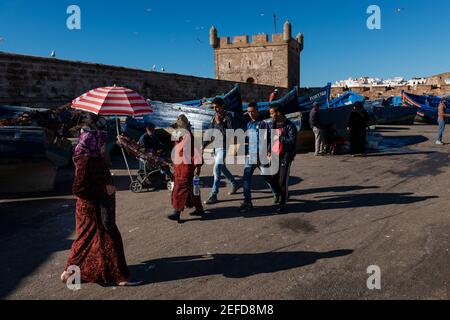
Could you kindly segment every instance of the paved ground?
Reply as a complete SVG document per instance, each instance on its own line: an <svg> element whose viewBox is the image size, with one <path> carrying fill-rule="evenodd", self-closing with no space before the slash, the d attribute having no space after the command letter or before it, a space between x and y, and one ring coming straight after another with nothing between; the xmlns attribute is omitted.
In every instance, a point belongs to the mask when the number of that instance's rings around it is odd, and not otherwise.
<svg viewBox="0 0 450 320"><path fill-rule="evenodd" d="M135 288L105 288L91 284L74 293L58 281L74 235L74 200L70 194L70 170L63 171L56 193L27 199L12 199L0 201L0 297L8 299L287 299L395 299L450 299L450 233L449 194L450 188L449 145L440 147L434 145L435 126L412 126L408 127L384 127L377 130L385 137L382 151L363 158L340 156L316 158L309 154L298 155L292 168L290 214L281 216L274 215L270 195L263 187L260 177L256 176L255 204L257 208L250 214L240 214L237 209L243 195L227 196L224 189L219 197L224 201L210 208L210 213L204 221L192 219L181 225L165 219L170 209L170 196L168 192L134 194L127 190L127 178L123 170L114 170L120 189L118 193L118 225L122 233L128 262L133 272L145 281L145 285ZM367 290L367 268L370 264L381 267L381 290ZM205 187L211 185L211 168L205 168ZM240 176L242 170L236 166L231 170ZM204 188L202 194L205 199L208 189Z"/></svg>

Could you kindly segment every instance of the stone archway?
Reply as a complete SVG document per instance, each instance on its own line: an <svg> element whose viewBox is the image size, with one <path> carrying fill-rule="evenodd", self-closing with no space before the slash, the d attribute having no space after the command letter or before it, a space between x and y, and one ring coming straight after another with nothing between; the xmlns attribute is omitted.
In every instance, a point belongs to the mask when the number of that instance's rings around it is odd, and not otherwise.
<svg viewBox="0 0 450 320"><path fill-rule="evenodd" d="M255 83L255 79L251 77L249 77L246 81L247 83L254 84Z"/></svg>

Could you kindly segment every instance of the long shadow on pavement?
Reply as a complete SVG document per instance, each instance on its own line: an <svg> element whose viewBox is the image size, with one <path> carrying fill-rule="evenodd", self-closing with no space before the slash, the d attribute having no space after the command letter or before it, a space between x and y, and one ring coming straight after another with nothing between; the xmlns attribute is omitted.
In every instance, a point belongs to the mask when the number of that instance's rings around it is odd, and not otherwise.
<svg viewBox="0 0 450 320"><path fill-rule="evenodd" d="M228 278L243 278L259 274L270 273L297 268L313 264L320 259L329 259L341 257L352 254L353 250L338 250L327 252L308 252L304 251L290 252L271 252L251 254L219 254L164 258L146 261L139 265L135 265L130 267L131 274L138 279L143 280L145 284L157 283L187 279L213 275L222 275Z"/></svg>
<svg viewBox="0 0 450 320"><path fill-rule="evenodd" d="M0 203L0 250L1 254L0 273L0 299L4 298L16 288L22 280L31 274L54 253L71 248L72 241L67 238L74 232L75 222L75 199L46 199L9 203ZM62 272L64 265L60 266Z"/></svg>
<svg viewBox="0 0 450 320"><path fill-rule="evenodd" d="M294 192L292 192L287 207L287 213L291 214L298 213L310 213L320 211L343 209L358 208L374 207L390 205L409 204L426 201L426 200L438 198L437 196L416 196L412 193L378 193L356 194L321 196L315 198L318 200L303 200L294 198ZM241 217L246 218L250 218L270 216L275 214L277 206L273 206L255 207L252 211L245 213L240 212L238 207L232 207L208 208L208 213L204 216L202 220L206 221L235 218Z"/></svg>

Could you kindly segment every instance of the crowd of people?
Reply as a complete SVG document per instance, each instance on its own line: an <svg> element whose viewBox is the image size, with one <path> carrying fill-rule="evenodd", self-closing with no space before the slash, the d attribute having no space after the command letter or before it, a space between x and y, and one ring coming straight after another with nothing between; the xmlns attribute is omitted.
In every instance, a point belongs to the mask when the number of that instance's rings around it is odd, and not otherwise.
<svg viewBox="0 0 450 320"><path fill-rule="evenodd" d="M210 206L219 202L219 193L222 174L226 177L231 187L228 194L236 194L239 189L243 188L243 201L239 208L240 212L245 213L253 209L251 186L254 172L258 168L273 196L273 203L277 205L276 214L287 214L288 187L291 165L296 155L297 128L286 116L280 106L274 103L270 106L270 121L262 119L256 103L250 103L247 108L247 124L245 158L241 184L236 179L226 166L225 159L232 143L226 141L213 143L214 164L213 171L214 179L211 191L206 201L202 203L200 194L194 191L193 179L201 174L205 148L215 140L207 141L199 148L194 142L194 137L189 119L184 115L180 115L173 127L172 139L174 143L172 154L174 187L172 191L171 200L173 211L167 218L182 223L181 215L189 208L196 208L190 215L201 217L205 215L204 204ZM74 154L75 174L73 193L77 197L76 216L76 231L77 237L72 246L65 270L61 275L61 279L64 283L71 277L70 266L74 265L80 268L82 282L92 282L104 285L133 286L142 283L132 279L126 263L122 240L120 233L115 223L115 189L110 172L101 154L106 141L103 121L98 121L90 126L84 128ZM364 153L366 113L358 105L350 118L349 129L351 133L351 153ZM218 130L225 138L227 130L234 129L233 116L226 109L224 99L217 98L212 102L215 114L208 128ZM315 154L319 155L325 152L325 129L321 122L316 103L310 114L310 123L315 135ZM158 153L163 152L163 147L155 134L155 127L149 124L139 143L146 149ZM276 163L276 169L267 173L268 164Z"/></svg>

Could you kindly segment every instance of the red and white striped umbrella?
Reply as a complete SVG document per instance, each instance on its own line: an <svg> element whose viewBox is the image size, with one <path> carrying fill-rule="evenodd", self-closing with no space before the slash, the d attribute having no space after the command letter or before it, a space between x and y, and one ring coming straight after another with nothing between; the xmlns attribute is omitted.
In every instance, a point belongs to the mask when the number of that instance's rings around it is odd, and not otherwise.
<svg viewBox="0 0 450 320"><path fill-rule="evenodd" d="M118 87L114 86L112 87L104 87L91 90L72 101L72 107L76 109L93 113L98 115L113 116L140 116L151 113L152 111L150 104L138 93L130 89L123 87Z"/></svg>

